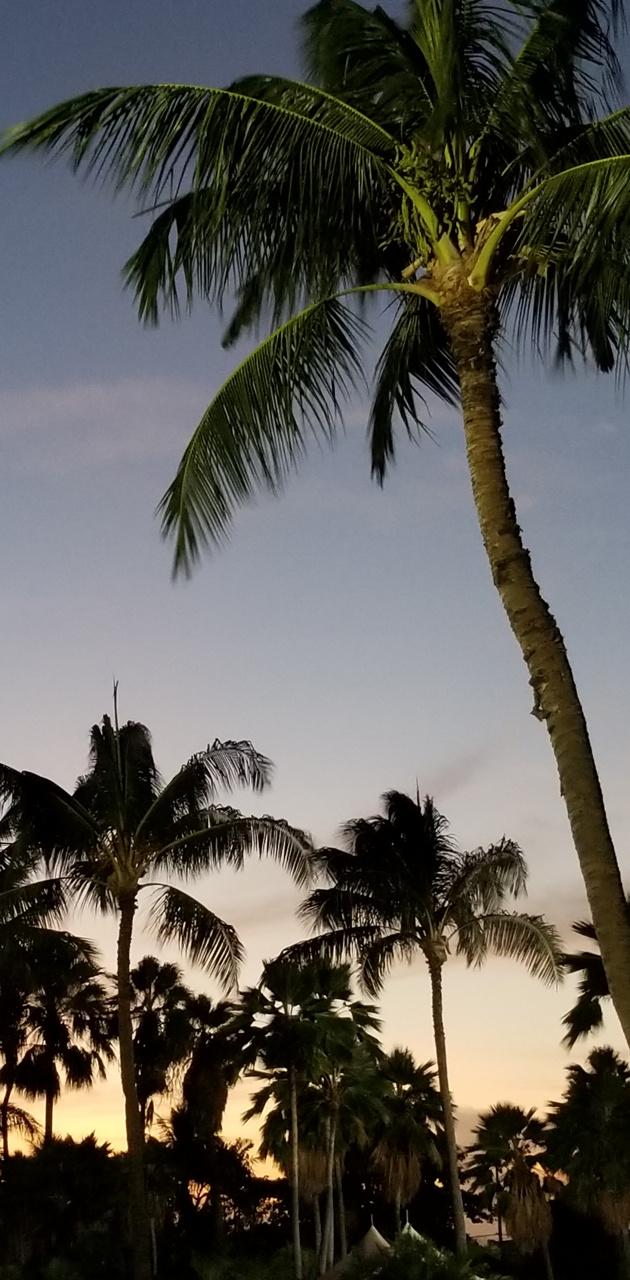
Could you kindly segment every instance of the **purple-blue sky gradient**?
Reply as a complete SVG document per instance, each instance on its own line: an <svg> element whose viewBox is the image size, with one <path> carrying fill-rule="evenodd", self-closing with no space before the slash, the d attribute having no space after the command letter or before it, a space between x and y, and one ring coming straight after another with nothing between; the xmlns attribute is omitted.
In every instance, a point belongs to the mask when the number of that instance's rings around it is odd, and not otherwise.
<svg viewBox="0 0 630 1280"><path fill-rule="evenodd" d="M258 806L310 828L318 839L331 841L341 820L375 810L380 792L392 787L432 790L463 845L474 846L506 833L521 842L531 864L531 907L546 910L563 928L584 910L578 872L544 730L532 716L528 681L489 578L474 518L457 415L437 405L432 418L435 440L400 448L398 464L382 492L371 483L365 440L366 408L360 397L347 408L346 435L332 456L316 449L280 501L264 499L240 516L227 550L204 563L190 583L171 584L170 558L152 514L197 418L236 357L220 350L220 322L202 306L178 324L143 331L120 284L120 267L142 232L125 201L80 183L61 165L25 158L1 166L0 519L2 553L1 606L0 758L72 782L84 765L88 727L108 708L113 673L120 681L122 712L151 726L159 764L166 774L213 736L249 736L277 762L276 784ZM506 445L511 481L538 576L565 632L586 708L624 870L630 831L628 507L630 448L626 403L612 381L579 372L562 378L505 349ZM24 118L58 99L98 85L163 80L221 84L252 70L296 73L298 0L112 0L106 5L76 0L4 0L2 26L2 125ZM506 1099L539 1105L561 1088L565 1063L559 1021L573 991L545 992L513 966L494 962L478 974L453 963L446 987L454 1092L463 1109ZM255 865L240 879L223 875L200 883L199 894L239 927L248 950L246 980L255 981L261 960L297 936L292 888L277 870ZM384 998L385 1037L431 1057L428 989L420 967L394 975ZM121 1109L115 1084L64 1102L59 1123L120 1139ZM87 917L79 926L97 938L111 964L113 926ZM621 1042L611 1013L607 1038ZM156 945L138 936L136 955Z"/></svg>

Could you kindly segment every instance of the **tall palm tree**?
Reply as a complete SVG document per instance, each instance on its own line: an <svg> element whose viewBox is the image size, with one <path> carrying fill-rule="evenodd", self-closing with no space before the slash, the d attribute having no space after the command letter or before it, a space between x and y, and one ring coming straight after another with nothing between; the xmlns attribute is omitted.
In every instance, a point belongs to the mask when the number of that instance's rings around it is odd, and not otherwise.
<svg viewBox="0 0 630 1280"><path fill-rule="evenodd" d="M569 1048L573 1048L579 1040L602 1028L604 1019L603 1002L611 998L610 986L600 950L591 949L565 953L563 959L564 968L568 973L580 975L577 1000L562 1020L566 1031L563 1042ZM577 935L598 946L598 938L594 925L589 921L574 922L573 929ZM627 913L630 920L630 902L627 902Z"/></svg>
<svg viewBox="0 0 630 1280"><path fill-rule="evenodd" d="M549 983L557 981L561 973L559 943L555 930L542 917L506 910L506 899L518 897L525 890L528 870L517 844L505 838L488 848L459 854L444 820L429 797L423 802L393 790L383 797L384 815L351 821L344 827L345 849L320 849L316 860L329 885L313 890L302 907L302 916L324 933L296 950L303 955L323 953L335 958L345 955L356 957L365 990L376 996L395 959L411 960L417 954L424 956L430 979L436 1056L444 1116L457 1249L462 1254L466 1249L466 1231L459 1175L455 1127L448 1072L442 990L442 971L451 951L463 956L469 965L480 965L489 953L515 958L526 965L532 974Z"/></svg>
<svg viewBox="0 0 630 1280"><path fill-rule="evenodd" d="M544 1144L544 1123L537 1117L534 1108L527 1110L509 1103L499 1103L480 1114L478 1123L473 1130L475 1141L467 1149L466 1177L472 1184L474 1190L484 1195L490 1209L494 1211L497 1219L499 1245L503 1243L503 1223L509 1203L511 1181L517 1161L531 1168Z"/></svg>
<svg viewBox="0 0 630 1280"><path fill-rule="evenodd" d="M386 1197L394 1204L397 1234L402 1228L401 1210L415 1195L420 1185L423 1165L428 1162L439 1168L440 1161L436 1138L442 1124L442 1104L439 1090L436 1086L436 1073L431 1063L417 1064L409 1050L397 1048L384 1058L380 1067L388 1087L384 1097L385 1116L377 1131L372 1163L381 1177Z"/></svg>
<svg viewBox="0 0 630 1280"><path fill-rule="evenodd" d="M358 1032L365 1038L376 1025L373 1009L352 998L349 967L320 962L299 965L280 957L265 964L260 984L243 992L234 1025L234 1032L244 1064L261 1064L265 1082L245 1118L261 1114L277 1093L278 1079L286 1081L289 1107L288 1119L294 1263L296 1280L301 1280L302 1268L300 1225L298 1088L301 1081L311 1081L315 1073L321 1074L352 1052ZM335 1156L333 1135L328 1152L328 1182L332 1183Z"/></svg>
<svg viewBox="0 0 630 1280"><path fill-rule="evenodd" d="M151 1121L153 1109L151 1099L167 1090L175 1068L183 1062L191 1049L192 1031L189 1014L192 992L184 985L181 969L174 963L163 963L152 956L146 956L130 971L134 1056L137 1092L143 1128Z"/></svg>
<svg viewBox="0 0 630 1280"><path fill-rule="evenodd" d="M53 1108L60 1095L63 1078L68 1089L91 1088L96 1076L105 1079L106 1064L113 1059L110 996L101 971L90 948L81 940L67 934L50 931L42 934L38 946L32 947L29 962L31 988L24 1007L26 1048L17 1066L15 1082L19 1091L32 1098L45 1097L44 1142L49 1143L53 1137Z"/></svg>
<svg viewBox="0 0 630 1280"><path fill-rule="evenodd" d="M478 522L493 579L528 670L536 718L545 722L615 1006L630 1044L630 935L620 875L588 731L562 635L537 585L505 473L497 353L506 340L533 341L533 350L566 361L583 354L602 372L625 366L630 328L630 107L620 107L620 75L613 40L623 16L623 0L409 0L402 24L353 0L319 0L303 17L305 65L312 85L270 76L249 77L223 89L173 84L100 89L72 99L7 132L4 150L43 150L69 156L74 166L135 194L152 225L125 269L143 320L153 323L198 296L218 305L236 290L239 303L225 342L266 320L277 327L234 371L206 409L162 504L164 531L176 538L176 568L189 569L205 543L223 541L235 510L264 487L276 492L302 459L311 433L330 443L337 432L344 395L357 381L365 326L353 303L393 301L393 325L376 367L369 431L373 474L381 482L396 454L395 416L410 437L427 427L424 391L461 406L467 458Z"/></svg>
<svg viewBox="0 0 630 1280"><path fill-rule="evenodd" d="M218 741L193 757L164 785L158 772L147 727L131 721L119 726L116 714L113 724L107 715L92 731L89 769L70 794L48 778L0 765L0 795L8 804L8 827L20 847L38 851L45 865L56 871L77 901L117 915L117 1000L119 1052L129 1158L131 1227L135 1280L149 1280L151 1265L143 1161L144 1133L136 1086L131 1005L130 950L139 893L148 888L153 896L150 919L160 941L177 941L192 962L197 962L227 987L235 983L242 951L235 929L180 887L165 883L162 876L191 878L223 864L240 869L250 850L276 858L302 884L308 875L308 843L304 834L271 817L248 817L216 803L217 793L247 785L260 792L270 779L271 763L248 742Z"/></svg>

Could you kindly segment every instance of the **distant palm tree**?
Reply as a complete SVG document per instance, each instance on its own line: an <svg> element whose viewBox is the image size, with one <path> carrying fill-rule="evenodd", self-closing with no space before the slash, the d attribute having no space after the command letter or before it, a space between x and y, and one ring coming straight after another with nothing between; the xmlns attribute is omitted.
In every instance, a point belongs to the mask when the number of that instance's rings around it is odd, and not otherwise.
<svg viewBox="0 0 630 1280"><path fill-rule="evenodd" d="M530 1169L538 1157L544 1144L544 1122L537 1117L534 1108L527 1110L509 1103L499 1103L479 1115L479 1121L473 1130L475 1141L467 1148L466 1177L475 1191L481 1193L497 1219L499 1244L503 1243L503 1221L508 1210L511 1180L516 1162L524 1162Z"/></svg>
<svg viewBox="0 0 630 1280"><path fill-rule="evenodd" d="M550 1169L563 1172L568 1178L567 1193L582 1210L596 1213L608 1230L618 1236L621 1252L624 1259L628 1224L630 1220L630 1066L611 1047L592 1049L585 1066L571 1064L567 1070L567 1085L561 1101L550 1104L547 1117L545 1163Z"/></svg>
<svg viewBox="0 0 630 1280"><path fill-rule="evenodd" d="M188 1002L187 1013L189 1025L190 1045L182 1081L182 1099L197 1133L220 1134L230 1086L236 1082L239 1072L239 1062L228 1034L233 1008L227 1001L214 1002L204 994L197 994Z"/></svg>
<svg viewBox="0 0 630 1280"><path fill-rule="evenodd" d="M25 1006L27 1045L15 1072L16 1088L30 1098L45 1097L44 1141L48 1143L53 1139L53 1107L60 1094L63 1079L68 1089L90 1088L96 1076L105 1079L107 1063L113 1059L110 996L100 968L84 941L67 934L50 932L42 936L37 946L31 948L30 962L31 988Z"/></svg>
<svg viewBox="0 0 630 1280"><path fill-rule="evenodd" d="M449 1083L443 1011L442 969L452 951L462 956L469 965L480 965L490 953L515 959L548 984L561 977L559 941L555 929L541 917L506 910L506 899L518 897L525 889L528 869L516 843L505 838L488 848L460 854L430 797L423 802L393 790L384 796L384 815L351 821L344 828L346 848L319 850L316 862L330 885L313 890L302 907L302 915L323 933L295 949L295 955L355 956L365 990L376 996L396 959L410 961L418 954L424 957L430 978L437 1065L443 1107L457 1250L466 1252L466 1228L460 1183L454 1117Z"/></svg>
<svg viewBox="0 0 630 1280"><path fill-rule="evenodd" d="M394 1204L397 1233L402 1229L401 1208L412 1200L419 1188L424 1164L431 1163L438 1169L440 1160L436 1139L438 1132L442 1127L443 1115L441 1096L436 1084L436 1073L431 1063L418 1064L409 1050L396 1048L382 1060L380 1068L388 1087L383 1098L385 1115L376 1132L376 1143L372 1156L372 1163L380 1176L387 1199Z"/></svg>
<svg viewBox="0 0 630 1280"><path fill-rule="evenodd" d="M174 1069L183 1062L191 1049L192 1032L189 1014L192 992L184 985L181 970L175 963L164 963L151 956L146 956L130 971L134 1058L138 1099L144 1129L151 1122L153 1109L151 1099L167 1090Z"/></svg>
<svg viewBox="0 0 630 1280"><path fill-rule="evenodd" d="M344 395L361 380L361 348L366 329L354 303L390 302L391 329L375 369L369 428L372 470L381 482L396 456L396 425L415 438L431 421L422 393L461 405L467 460L480 531L495 587L528 669L536 717L547 726L575 845L617 1010L630 1045L630 933L619 870L585 718L561 632L540 591L522 535L506 472L498 355L511 339L565 362L584 354L600 371L625 370L630 340L630 108L622 101L614 36L622 24L624 0L408 0L402 22L350 0L318 0L302 19L305 73L311 84L265 75L249 76L225 88L178 84L109 87L76 96L7 133L5 149L33 149L70 157L74 167L133 194L151 226L125 269L143 320L156 324L161 311L176 315L197 296L216 305L236 294L239 303L225 342L265 322L274 330L238 364L203 414L162 504L165 531L176 538L176 566L190 569L206 542L222 543L235 511L262 489L278 490L302 461L312 436L330 444L338 432Z"/></svg>
<svg viewBox="0 0 630 1280"><path fill-rule="evenodd" d="M39 851L43 864L57 872L74 899L118 916L117 971L118 1033L129 1159L131 1228L135 1280L151 1280L151 1258L143 1163L144 1133L136 1086L131 1007L130 952L138 895L146 887L154 893L150 919L161 941L177 941L188 956L228 987L235 982L243 949L233 928L195 898L160 877L193 877L222 865L241 868L250 850L276 858L302 884L308 876L308 842L304 834L271 817L245 817L234 809L216 805L217 793L245 785L260 792L270 780L271 763L248 742L218 741L193 757L164 785L155 764L149 732L144 725L131 721L119 727L116 712L113 725L108 715L92 731L89 769L70 794L48 778L0 765L0 798L8 802L7 827L21 848Z"/></svg>
<svg viewBox="0 0 630 1280"><path fill-rule="evenodd" d="M511 1238L516 1246L524 1253L533 1253L539 1250L542 1256L547 1280L554 1280L549 1246L552 1230L552 1218L551 1209L540 1178L533 1170L530 1161L521 1153L514 1156L509 1179L509 1194L506 1206L506 1224Z"/></svg>
<svg viewBox="0 0 630 1280"><path fill-rule="evenodd" d="M577 1041L602 1028L604 1019L603 1002L612 998L603 960L598 949L566 953L563 958L564 969L569 973L580 975L578 998L562 1020L567 1031L562 1042L569 1048L573 1048ZM588 921L574 922L573 929L575 933L598 947L598 938L594 925ZM630 902L627 907L630 920Z"/></svg>
<svg viewBox="0 0 630 1280"><path fill-rule="evenodd" d="M263 1071L253 1073L264 1081L244 1119L262 1114L273 1099L282 1106L283 1095L288 1104L288 1125L294 1261L296 1280L302 1277L299 1196L299 1176L300 1156L298 1100L300 1083L307 1086L301 1097L305 1099L315 1079L335 1070L332 1064L350 1058L358 1036L367 1037L376 1024L372 1009L353 999L348 965L334 966L322 961L301 965L279 958L265 964L260 984L243 992L234 1027L243 1062L263 1066ZM327 1183L331 1196L335 1167L335 1131L334 1127L327 1143Z"/></svg>
<svg viewBox="0 0 630 1280"><path fill-rule="evenodd" d="M100 980L95 950L86 940L41 926L25 925L23 918L16 927L11 926L5 934L0 952L0 1079L3 1087L0 1115L4 1156L9 1154L9 1130L25 1125L10 1101L16 1089L30 1097L46 1097L46 1140L52 1138L52 1108L60 1089L59 1066L64 1072L67 1082L75 1087L84 1087L92 1082L93 1074L110 1054L108 999Z"/></svg>

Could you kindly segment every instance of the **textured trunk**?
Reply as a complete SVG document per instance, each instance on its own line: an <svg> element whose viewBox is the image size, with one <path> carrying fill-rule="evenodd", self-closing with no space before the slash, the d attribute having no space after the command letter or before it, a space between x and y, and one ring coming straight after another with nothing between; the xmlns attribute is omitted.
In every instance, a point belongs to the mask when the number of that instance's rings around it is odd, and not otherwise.
<svg viewBox="0 0 630 1280"><path fill-rule="evenodd" d="M53 1137L53 1129L54 1093L49 1089L46 1093L45 1102L44 1144L51 1144Z"/></svg>
<svg viewBox="0 0 630 1280"><path fill-rule="evenodd" d="M320 1259L320 1274L322 1275L334 1265L334 1180L336 1129L336 1119L333 1115L328 1125L327 1144L327 1175L326 1210Z"/></svg>
<svg viewBox="0 0 630 1280"><path fill-rule="evenodd" d="M135 906L135 894L127 894L120 897L119 906L120 913L117 954L118 1013L119 1050L121 1080L124 1097L129 1177L129 1210L134 1280L151 1280L152 1273L149 1218L144 1175L144 1134L136 1086L131 1009L130 968L130 952Z"/></svg>
<svg viewBox="0 0 630 1280"><path fill-rule="evenodd" d="M501 1194L502 1190L498 1167L495 1171L496 1194L497 1212L498 1244L501 1248L503 1244L503 1218L501 1210Z"/></svg>
<svg viewBox="0 0 630 1280"><path fill-rule="evenodd" d="M9 1143L9 1111L10 1099L13 1087L13 1081L9 1081L5 1086L3 1098L0 1107L0 1111L2 1134L2 1151L4 1160L8 1159L10 1154Z"/></svg>
<svg viewBox="0 0 630 1280"><path fill-rule="evenodd" d="M394 1208L395 1212L395 1229L396 1237L400 1235L402 1228L402 1215L401 1194L398 1189L395 1196Z"/></svg>
<svg viewBox="0 0 630 1280"><path fill-rule="evenodd" d="M343 1183L343 1166L341 1160L336 1160L336 1167L337 1196L338 1208L339 1236L340 1254L341 1258L345 1259L348 1253L346 1216L344 1190Z"/></svg>
<svg viewBox="0 0 630 1280"><path fill-rule="evenodd" d="M322 1231L320 1205L319 1198L319 1194L315 1194L312 1201L313 1213L314 1237L315 1256L319 1259L322 1246Z"/></svg>
<svg viewBox="0 0 630 1280"><path fill-rule="evenodd" d="M465 1219L461 1187L459 1177L457 1145L448 1071L445 1034L443 1018L442 973L442 960L430 954L427 958L431 982L433 1024L439 1085L444 1115L444 1126L447 1149L448 1169L452 1201L456 1251L461 1257L467 1254L467 1243Z"/></svg>
<svg viewBox="0 0 630 1280"><path fill-rule="evenodd" d="M302 1259L300 1229L299 1167L299 1140L297 1094L297 1083L295 1070L291 1068L289 1072L290 1112L291 1185L292 1226L293 1240L294 1270L296 1280L302 1280Z"/></svg>
<svg viewBox="0 0 630 1280"><path fill-rule="evenodd" d="M546 723L559 775L560 785L614 1004L627 1040L630 1045L630 928L621 879L585 719L561 634L534 578L529 554L524 547L508 485L502 448L500 402L494 353L495 320L492 299L468 288L460 268L444 276L442 316L448 332L460 382L468 463L479 524L494 583L527 666L534 697L534 715Z"/></svg>
<svg viewBox="0 0 630 1280"><path fill-rule="evenodd" d="M543 1260L546 1280L555 1280L548 1244L544 1243L542 1246L541 1251L543 1256Z"/></svg>

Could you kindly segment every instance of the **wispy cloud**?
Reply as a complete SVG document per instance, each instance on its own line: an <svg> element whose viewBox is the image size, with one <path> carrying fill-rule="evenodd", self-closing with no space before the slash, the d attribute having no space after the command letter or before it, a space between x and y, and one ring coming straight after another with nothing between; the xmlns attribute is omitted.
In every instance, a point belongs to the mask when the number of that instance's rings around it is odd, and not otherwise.
<svg viewBox="0 0 630 1280"><path fill-rule="evenodd" d="M211 388L175 379L139 377L110 382L96 382L0 392L0 438L7 463L13 470L61 475L91 467L126 464L158 458L176 458L197 422L211 394Z"/></svg>

